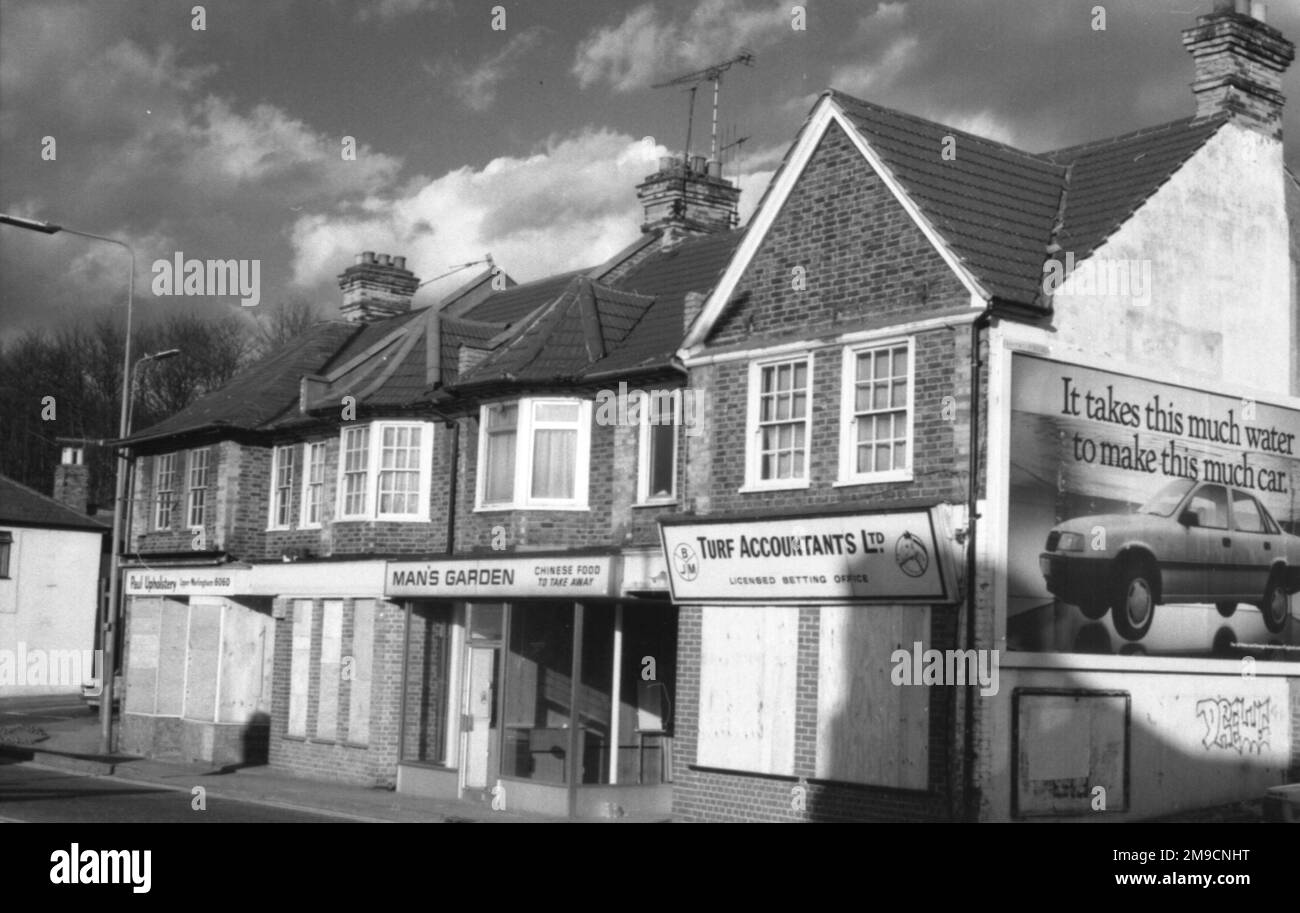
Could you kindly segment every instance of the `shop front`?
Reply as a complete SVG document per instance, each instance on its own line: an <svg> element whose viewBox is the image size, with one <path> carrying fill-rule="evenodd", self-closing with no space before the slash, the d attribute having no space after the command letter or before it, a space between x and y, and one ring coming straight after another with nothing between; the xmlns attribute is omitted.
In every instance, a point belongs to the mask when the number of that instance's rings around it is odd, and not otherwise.
<svg viewBox="0 0 1300 913"><path fill-rule="evenodd" d="M498 810L525 810L560 816L595 817L666 814L671 809L671 749L677 630L676 611L667 596L662 561L656 553L560 553L388 562L386 597L405 606L406 624L398 789L404 792L481 801Z"/></svg>
<svg viewBox="0 0 1300 913"><path fill-rule="evenodd" d="M677 715L675 816L690 820L942 819L951 813L956 686L980 683L976 651L957 651L960 549L953 533L954 507L930 502L881 510L859 509L780 515L664 518L660 524L673 598L681 614L678 665L682 671ZM938 656L938 669L959 671L959 681L928 674Z"/></svg>

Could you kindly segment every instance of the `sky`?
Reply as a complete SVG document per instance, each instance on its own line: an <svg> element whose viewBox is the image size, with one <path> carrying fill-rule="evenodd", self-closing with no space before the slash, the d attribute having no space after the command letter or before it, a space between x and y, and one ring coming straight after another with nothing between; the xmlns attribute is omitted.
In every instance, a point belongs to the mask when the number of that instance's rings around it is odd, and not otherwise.
<svg viewBox="0 0 1300 913"><path fill-rule="evenodd" d="M638 237L641 216L634 187L686 139L688 93L656 84L751 50L755 61L723 75L719 121L724 140L745 139L726 153L725 175L740 182L742 219L748 217L815 100L828 87L1038 152L1167 122L1193 113L1192 66L1180 34L1212 0L810 0L800 7L786 0L452 2L448 0L97 0L0 0L0 211L126 240L137 250L136 308L151 315L186 308L255 320L283 303L306 300L324 317L338 316L337 277L363 249L402 256L426 280L487 255L519 282L598 263ZM0 226L0 341L125 301L126 255L112 245ZM152 266L179 253L186 259L259 260L260 304L243 308L238 297L157 297ZM1285 76L1286 132L1300 138L1300 64ZM1300 42L1300 4L1274 0L1267 21ZM698 95L693 151L707 154L712 91L707 84ZM420 289L415 304L430 304L477 270L471 268ZM1293 141L1286 161L1300 172L1300 141Z"/></svg>

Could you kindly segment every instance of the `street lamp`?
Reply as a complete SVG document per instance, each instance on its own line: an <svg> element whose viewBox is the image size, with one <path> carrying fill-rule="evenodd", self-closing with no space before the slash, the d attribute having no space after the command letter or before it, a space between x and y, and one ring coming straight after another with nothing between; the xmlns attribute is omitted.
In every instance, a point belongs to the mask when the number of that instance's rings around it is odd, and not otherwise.
<svg viewBox="0 0 1300 913"><path fill-rule="evenodd" d="M112 753L112 728L116 627L120 597L120 555L127 475L127 455L125 449L118 447L116 465L115 501L110 561L110 584L109 603L104 625L101 712L101 755ZM132 365L130 356L135 275L135 256L133 248L126 241L69 228L55 224L0 213L0 223L46 234L64 232L93 240L118 245L127 251L130 260L123 362L123 388L119 422L119 439L124 439L129 435L128 418Z"/></svg>
<svg viewBox="0 0 1300 913"><path fill-rule="evenodd" d="M172 358L180 354L181 350L177 348L173 348L153 353L147 354L138 359L133 366L130 386L129 402L126 423L126 433L124 437L130 434L133 427L135 372L144 364L151 361L159 361Z"/></svg>

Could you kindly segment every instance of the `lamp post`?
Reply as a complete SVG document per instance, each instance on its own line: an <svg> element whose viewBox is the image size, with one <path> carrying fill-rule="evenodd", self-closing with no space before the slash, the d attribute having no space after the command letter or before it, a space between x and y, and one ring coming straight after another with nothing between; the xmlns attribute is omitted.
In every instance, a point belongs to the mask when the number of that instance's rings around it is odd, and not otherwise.
<svg viewBox="0 0 1300 913"><path fill-rule="evenodd" d="M120 555L127 475L127 454L121 447L117 449L114 514L110 560L110 582L109 603L104 624L101 712L101 754L110 754L112 750L112 730L116 627L120 597ZM134 249L125 241L35 220L0 214L0 223L46 234L64 232L97 241L118 245L127 251L129 258L129 274L123 362L123 387L119 423L119 439L125 439L129 434L128 417L132 367L130 358L135 267Z"/></svg>

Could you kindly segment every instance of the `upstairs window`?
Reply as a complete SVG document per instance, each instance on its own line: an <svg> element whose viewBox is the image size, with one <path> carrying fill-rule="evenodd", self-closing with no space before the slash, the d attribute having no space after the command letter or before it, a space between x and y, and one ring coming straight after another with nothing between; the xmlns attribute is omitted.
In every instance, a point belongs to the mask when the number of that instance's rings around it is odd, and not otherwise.
<svg viewBox="0 0 1300 913"><path fill-rule="evenodd" d="M672 502L676 497L677 457L681 416L681 391L658 390L641 393L638 475L638 503Z"/></svg>
<svg viewBox="0 0 1300 913"><path fill-rule="evenodd" d="M191 451L189 460L188 523L189 528L203 527L205 522L206 498L209 474L209 447Z"/></svg>
<svg viewBox="0 0 1300 913"><path fill-rule="evenodd" d="M273 450L271 511L269 529L288 529L291 523L291 495L294 482L295 460L295 445L276 446Z"/></svg>
<svg viewBox="0 0 1300 913"><path fill-rule="evenodd" d="M13 540L13 533L7 530L0 530L0 579L7 579L11 577L10 565Z"/></svg>
<svg viewBox="0 0 1300 913"><path fill-rule="evenodd" d="M324 442L307 444L304 474L304 487L302 499L302 511L301 526L306 527L317 527L321 525L324 490L326 447Z"/></svg>
<svg viewBox="0 0 1300 913"><path fill-rule="evenodd" d="M369 463L369 426L344 428L342 439L342 471L343 475L341 517L366 517L368 507L366 482Z"/></svg>
<svg viewBox="0 0 1300 913"><path fill-rule="evenodd" d="M844 349L843 399L840 483L849 484L908 480L912 478L913 362L911 340Z"/></svg>
<svg viewBox="0 0 1300 913"><path fill-rule="evenodd" d="M340 441L339 518L348 520L367 519L428 522L430 518L429 498L431 480L434 425L427 422L385 422L343 428Z"/></svg>
<svg viewBox="0 0 1300 913"><path fill-rule="evenodd" d="M175 498L176 470L176 454L163 454L155 457L155 482L154 486L155 500L154 527L159 530L169 529L172 524L172 517Z"/></svg>
<svg viewBox="0 0 1300 913"><path fill-rule="evenodd" d="M809 356L751 364L749 383L747 470L746 488L758 490L807 487L809 480L809 451L813 365L813 357Z"/></svg>
<svg viewBox="0 0 1300 913"><path fill-rule="evenodd" d="M525 508L586 510L587 502L591 415L591 403L583 400L538 398L482 407L480 415L480 437L477 502L480 509Z"/></svg>

